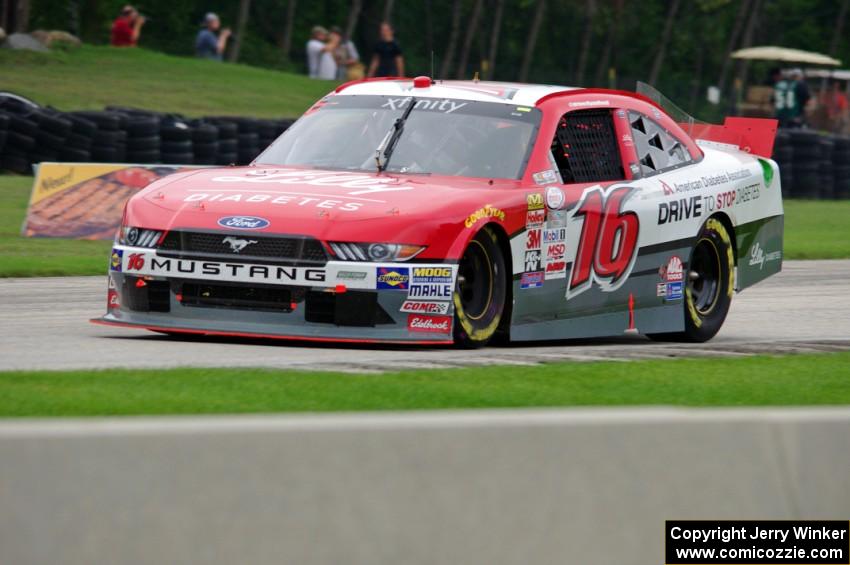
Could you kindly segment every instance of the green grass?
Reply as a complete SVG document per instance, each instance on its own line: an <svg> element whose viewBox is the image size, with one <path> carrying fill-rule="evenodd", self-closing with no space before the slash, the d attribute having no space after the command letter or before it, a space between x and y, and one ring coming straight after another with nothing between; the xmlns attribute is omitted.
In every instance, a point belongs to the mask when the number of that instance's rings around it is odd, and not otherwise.
<svg viewBox="0 0 850 565"><path fill-rule="evenodd" d="M32 183L32 177L0 176L0 277L80 275L97 275L105 273L109 242L85 241L19 237ZM817 259L850 258L850 201L786 201L785 259Z"/></svg>
<svg viewBox="0 0 850 565"><path fill-rule="evenodd" d="M829 259L850 258L850 200L836 201L813 201L785 201L785 234L784 245L785 259Z"/></svg>
<svg viewBox="0 0 850 565"><path fill-rule="evenodd" d="M20 237L21 229L33 181L31 177L0 176L0 277L82 275L102 274L106 272L110 242Z"/></svg>
<svg viewBox="0 0 850 565"><path fill-rule="evenodd" d="M762 406L841 405L850 403L850 352L835 354L764 357L555 364L530 367L485 367L445 370L425 370L373 375L239 369L194 369L43 372L0 372L0 417L307 412L538 407L662 405L689 406Z"/></svg>
<svg viewBox="0 0 850 565"><path fill-rule="evenodd" d="M240 115L262 117L296 117L334 87L335 83L312 80L303 75L185 57L177 57L140 49L122 49L107 47L84 46L76 50L45 53L0 50L0 90L7 90L29 97L42 104L65 110L101 109L106 105L123 105L190 116L213 115Z"/></svg>

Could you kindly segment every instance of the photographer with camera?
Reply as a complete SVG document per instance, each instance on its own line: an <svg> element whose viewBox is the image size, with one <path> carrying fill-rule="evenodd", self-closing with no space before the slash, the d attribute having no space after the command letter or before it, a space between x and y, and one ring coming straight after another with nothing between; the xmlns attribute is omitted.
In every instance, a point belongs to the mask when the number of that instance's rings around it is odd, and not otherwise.
<svg viewBox="0 0 850 565"><path fill-rule="evenodd" d="M111 38L110 42L112 46L123 47L134 47L137 45L142 27L146 22L146 18L138 13L138 12L132 5L126 5L113 23L111 30Z"/></svg>
<svg viewBox="0 0 850 565"><path fill-rule="evenodd" d="M195 44L196 54L198 57L221 61L228 41L231 35L231 31L228 27L223 29L216 36L216 32L220 29L220 21L218 16L211 12L206 14L204 21L204 27L197 35Z"/></svg>

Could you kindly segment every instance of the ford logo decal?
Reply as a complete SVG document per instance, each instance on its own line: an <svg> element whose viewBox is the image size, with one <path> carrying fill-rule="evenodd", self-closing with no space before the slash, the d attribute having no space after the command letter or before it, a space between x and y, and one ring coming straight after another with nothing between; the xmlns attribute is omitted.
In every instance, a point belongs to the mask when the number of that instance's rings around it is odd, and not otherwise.
<svg viewBox="0 0 850 565"><path fill-rule="evenodd" d="M217 223L221 226L230 229L255 230L264 229L270 225L269 221L263 218L250 216L229 216L220 218Z"/></svg>

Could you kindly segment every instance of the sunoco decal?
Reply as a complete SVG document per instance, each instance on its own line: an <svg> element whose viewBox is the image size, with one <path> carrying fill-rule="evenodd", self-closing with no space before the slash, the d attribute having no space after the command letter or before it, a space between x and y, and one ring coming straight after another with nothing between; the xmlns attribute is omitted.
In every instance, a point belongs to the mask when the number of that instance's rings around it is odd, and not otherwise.
<svg viewBox="0 0 850 565"><path fill-rule="evenodd" d="M403 267L379 267L377 270L377 283L376 288L379 290L404 290L408 289L410 281L409 268Z"/></svg>

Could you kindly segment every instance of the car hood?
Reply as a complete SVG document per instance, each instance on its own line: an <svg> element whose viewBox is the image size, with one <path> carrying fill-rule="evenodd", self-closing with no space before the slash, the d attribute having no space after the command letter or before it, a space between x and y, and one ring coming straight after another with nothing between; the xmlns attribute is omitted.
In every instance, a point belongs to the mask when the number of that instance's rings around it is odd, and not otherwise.
<svg viewBox="0 0 850 565"><path fill-rule="evenodd" d="M302 234L325 239L360 241L402 241L418 244L436 228L462 223L471 213L485 205L498 206L506 204L508 198L516 199L518 182L423 175L400 175L308 169L243 167L220 169L206 169L175 175L154 183L132 199L128 205L126 223L152 229L226 229L223 219L232 216L249 216L262 219L262 233Z"/></svg>

